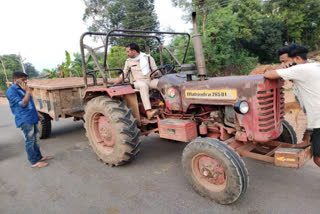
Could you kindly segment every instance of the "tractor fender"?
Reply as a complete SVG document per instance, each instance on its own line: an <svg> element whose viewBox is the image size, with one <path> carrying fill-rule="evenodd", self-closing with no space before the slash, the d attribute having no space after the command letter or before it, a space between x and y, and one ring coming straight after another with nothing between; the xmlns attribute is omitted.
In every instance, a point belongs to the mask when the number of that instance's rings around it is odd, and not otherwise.
<svg viewBox="0 0 320 214"><path fill-rule="evenodd" d="M86 103L93 98L97 96L106 95L108 95L110 98L117 97L130 94L135 94L135 92L131 85L126 85L122 86L117 86L106 88L90 88L86 89L83 100L84 105Z"/></svg>

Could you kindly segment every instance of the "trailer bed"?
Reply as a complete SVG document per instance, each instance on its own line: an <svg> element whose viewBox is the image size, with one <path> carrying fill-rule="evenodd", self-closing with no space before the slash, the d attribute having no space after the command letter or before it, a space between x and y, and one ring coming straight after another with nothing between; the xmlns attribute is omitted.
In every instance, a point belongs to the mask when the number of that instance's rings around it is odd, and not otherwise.
<svg viewBox="0 0 320 214"><path fill-rule="evenodd" d="M69 78L41 79L33 79L28 81L28 85L31 89L33 98L38 111L48 114L53 120L59 120L60 117L66 118L67 117L75 117L80 118L82 117L84 108L82 99L84 95L85 89L85 85L82 77L71 77ZM102 85L102 78L97 78L98 85ZM88 80L88 85L93 85L93 81L90 77Z"/></svg>

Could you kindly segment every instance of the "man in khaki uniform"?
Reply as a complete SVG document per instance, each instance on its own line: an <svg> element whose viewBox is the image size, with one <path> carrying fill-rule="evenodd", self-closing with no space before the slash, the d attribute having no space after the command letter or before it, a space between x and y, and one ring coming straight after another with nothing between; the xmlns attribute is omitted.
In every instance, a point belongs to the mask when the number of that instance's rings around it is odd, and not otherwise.
<svg viewBox="0 0 320 214"><path fill-rule="evenodd" d="M129 70L131 70L134 86L137 89L139 89L142 102L146 111L148 119L150 119L154 116L159 113L157 109L151 109L151 106L149 98L149 88L155 89L157 88L158 80L153 78L159 73L155 72L150 78L150 72L158 68L157 67L153 58L153 57L149 56L144 53L140 53L140 49L138 45L134 43L129 43L131 44L126 45L126 52L129 58L126 60L124 70L123 69L125 79L128 75ZM114 84L118 84L122 82L122 76L120 76L118 80Z"/></svg>

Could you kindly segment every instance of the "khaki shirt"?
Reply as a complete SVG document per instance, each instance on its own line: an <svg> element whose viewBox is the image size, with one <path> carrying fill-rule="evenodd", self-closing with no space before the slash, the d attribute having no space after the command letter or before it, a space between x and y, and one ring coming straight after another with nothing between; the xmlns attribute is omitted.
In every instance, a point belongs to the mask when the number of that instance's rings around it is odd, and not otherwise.
<svg viewBox="0 0 320 214"><path fill-rule="evenodd" d="M128 58L125 63L124 72L125 79L126 78L127 78L129 70L131 70L131 72L130 79L133 75L133 81L144 80L150 80L150 73L156 69L157 69L157 64L156 66L155 61L152 56L146 55L145 57L148 63L149 63L148 56L150 59L150 65L149 70L151 71L147 74L145 75L144 76L140 67L140 60L133 60L132 58ZM129 80L132 81L131 79Z"/></svg>

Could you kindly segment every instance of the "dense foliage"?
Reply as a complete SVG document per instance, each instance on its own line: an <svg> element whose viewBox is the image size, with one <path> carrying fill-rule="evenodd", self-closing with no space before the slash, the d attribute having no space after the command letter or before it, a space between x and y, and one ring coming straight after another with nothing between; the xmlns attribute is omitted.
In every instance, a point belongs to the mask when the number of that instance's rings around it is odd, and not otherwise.
<svg viewBox="0 0 320 214"><path fill-rule="evenodd" d="M10 82L11 80L12 82L12 73L15 72L22 72L22 66L20 62L20 58L19 56L14 54L9 54L11 55L4 55L0 56L0 90L5 90L7 89L6 82L5 71ZM28 62L24 63L23 63L25 71L28 74L29 78L37 77L39 74L38 72L32 64Z"/></svg>
<svg viewBox="0 0 320 214"><path fill-rule="evenodd" d="M185 21L191 21L191 12L196 11L197 15L198 30L202 36L203 45L208 75L213 76L247 74L258 64L278 63L277 49L287 44L296 43L308 46L312 50L318 50L320 43L320 0L171 0L174 6L182 8L185 12ZM88 30L106 32L113 28L159 31L159 24L154 9L154 0L84 0L86 8L83 18L90 25ZM143 51L149 52L149 48L152 55L156 60L157 64L160 64L160 55L154 40L127 38L112 39L108 55L108 63L110 68L122 68L127 57L125 52L124 45L133 41L138 43ZM66 60L53 69L44 69L41 74L49 74L49 78L75 76L82 76L82 68L81 57L79 53L70 54L66 51ZM180 62L182 62L187 41L185 36L173 36L167 46L177 57ZM2 55L9 77L13 71L22 71L18 56L14 55ZM193 47L191 42L185 63L195 63ZM90 70L97 68L91 56L86 54L86 67ZM24 63L27 72L31 77L38 75L31 63ZM103 53L95 50L99 64L103 65ZM174 63L173 59L164 51L164 63ZM3 88L4 74L0 71L0 81Z"/></svg>
<svg viewBox="0 0 320 214"><path fill-rule="evenodd" d="M127 29L142 30L155 31L159 30L159 23L157 19L157 16L154 10L154 0L88 0L84 0L86 5L85 13L83 19L88 22L92 23L89 27L89 31L94 31L107 32L112 29ZM128 38L118 38L110 40L113 45L123 46L133 41L139 44L143 50L147 49L146 46L153 46L153 40L149 40Z"/></svg>
<svg viewBox="0 0 320 214"><path fill-rule="evenodd" d="M297 43L307 45L311 50L318 49L320 42L320 0L216 0L172 0L173 5L184 9L186 16L190 21L190 15L192 11L196 11L198 16L198 23L200 32L203 36L204 49L207 66L209 71L214 75L244 74L249 72L256 62L263 63L271 63L278 62L278 57L276 54L276 49L290 43Z"/></svg>

